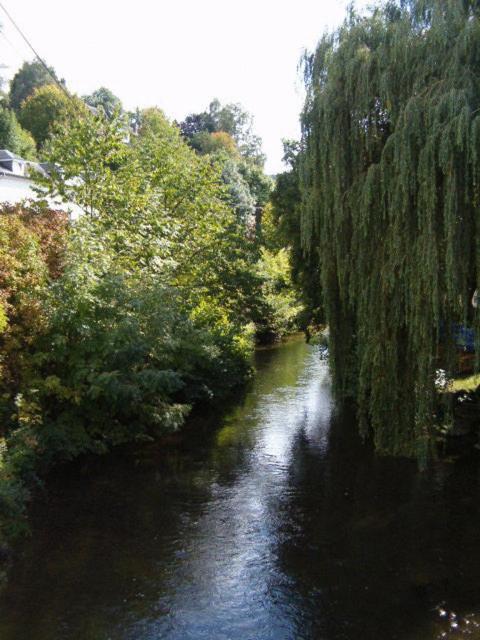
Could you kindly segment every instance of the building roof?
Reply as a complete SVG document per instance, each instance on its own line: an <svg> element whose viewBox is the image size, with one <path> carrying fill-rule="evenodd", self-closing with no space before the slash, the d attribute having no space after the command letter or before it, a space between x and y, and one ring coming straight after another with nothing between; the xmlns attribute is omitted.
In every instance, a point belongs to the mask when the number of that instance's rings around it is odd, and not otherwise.
<svg viewBox="0 0 480 640"><path fill-rule="evenodd" d="M39 163L26 160L6 149L0 149L0 203L9 203L14 204L30 200L34 200L38 197L33 180L33 172L39 172L47 177L53 168L51 164L47 163ZM58 199L47 197L47 201L51 209L58 209L66 211L72 220L79 218L84 212L78 205Z"/></svg>
<svg viewBox="0 0 480 640"><path fill-rule="evenodd" d="M24 159L10 151L6 149L0 149L0 161L3 160L15 160L19 161L26 162Z"/></svg>
<svg viewBox="0 0 480 640"><path fill-rule="evenodd" d="M27 180L31 179L32 170L47 175L45 163L41 164L32 161L26 160L15 154L7 149L0 149L0 177L5 176L13 177Z"/></svg>

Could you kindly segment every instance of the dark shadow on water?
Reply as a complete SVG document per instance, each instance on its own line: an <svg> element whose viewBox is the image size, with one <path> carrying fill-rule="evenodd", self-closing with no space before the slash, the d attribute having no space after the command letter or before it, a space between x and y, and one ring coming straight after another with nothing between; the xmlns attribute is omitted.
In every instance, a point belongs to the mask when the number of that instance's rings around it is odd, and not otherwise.
<svg viewBox="0 0 480 640"><path fill-rule="evenodd" d="M289 474L290 500L283 503L282 520L292 533L278 546L278 561L281 571L293 578L296 595L302 594L302 619L295 637L336 639L369 638L425 639L446 637L451 634L480 638L478 613L480 609L480 513L478 507L480 476L478 466L473 460L455 464L439 463L422 474L412 461L377 457L360 440L356 433L354 417L346 412L332 419L329 435L328 454L320 455L303 429L297 431Z"/></svg>

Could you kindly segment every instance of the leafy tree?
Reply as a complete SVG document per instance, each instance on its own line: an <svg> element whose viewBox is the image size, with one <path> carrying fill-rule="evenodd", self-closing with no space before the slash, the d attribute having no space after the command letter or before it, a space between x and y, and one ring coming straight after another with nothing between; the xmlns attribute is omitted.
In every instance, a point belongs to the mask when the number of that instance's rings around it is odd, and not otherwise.
<svg viewBox="0 0 480 640"><path fill-rule="evenodd" d="M52 84L54 78L58 79L53 68L50 66L48 72L45 68L38 60L30 62L25 62L12 79L10 87L9 100L10 107L18 114L24 101L33 94L35 90L46 85Z"/></svg>
<svg viewBox="0 0 480 640"><path fill-rule="evenodd" d="M198 156L185 144L177 128L173 127L159 110L151 109L143 112L138 136L128 146L124 141L123 121L116 116L111 122L101 113L69 121L46 149L46 156L53 165L62 164L61 172L54 172L49 180L43 182L48 194L76 203L86 211L97 235L115 254L117 263L123 269L142 269L160 276L165 284L182 288L186 300L197 301L206 296L234 317L233 310L246 309L242 300L242 288L234 278L248 282L244 231L239 226L228 203L229 198L218 169L209 159ZM90 260L101 262L104 248Z"/></svg>
<svg viewBox="0 0 480 640"><path fill-rule="evenodd" d="M244 180L248 186L251 196L255 202L255 227L257 240L261 240L262 234L262 222L264 209L270 201L273 185L273 180L265 174L263 167L258 164L247 159L243 159L238 164L238 169Z"/></svg>
<svg viewBox="0 0 480 640"><path fill-rule="evenodd" d="M36 143L38 148L41 148L52 133L54 127L60 124L70 116L74 117L86 109L83 103L77 98L71 98L64 93L58 86L51 84L45 85L35 90L23 103L19 112L19 121L21 125L31 133Z"/></svg>
<svg viewBox="0 0 480 640"><path fill-rule="evenodd" d="M86 104L94 108L102 107L108 118L112 118L115 112L122 112L123 109L121 101L118 97L114 95L112 91L105 87L100 87L91 94L82 97Z"/></svg>
<svg viewBox="0 0 480 640"><path fill-rule="evenodd" d="M62 161L62 168L47 179L39 177L39 190L54 196L61 194L88 212L70 227L60 261L41 247L51 245L32 219L24 230L22 222L0 217L0 245L11 258L0 260L0 288L8 293L1 299L3 340L19 323L14 314L28 310L28 342L11 343L13 358L0 351L2 365L8 366L9 377L2 371L2 384L8 383L8 402L1 394L6 448L0 467L0 530L7 519L21 512L25 491L37 473L58 460L69 459L85 451L101 452L121 442L151 439L164 431L178 429L193 404L222 397L247 377L250 369L252 282L256 282L234 214L227 204L227 196L218 168L206 157L198 156L159 110L143 111L139 133L130 144L125 143L125 121L116 114L109 120L102 109L96 116L87 111L65 121L43 151L53 167ZM20 294L29 304L19 306Z"/></svg>
<svg viewBox="0 0 480 640"><path fill-rule="evenodd" d="M42 310L41 300L45 292L48 279L58 277L65 247L67 220L65 214L36 208L25 209L18 206L2 207L0 218L0 304L4 318L2 338L0 345L0 416L4 417L12 412L14 398L20 390L21 380L28 376L32 366L30 350L34 338L44 327L45 316ZM0 420L0 436L8 421Z"/></svg>
<svg viewBox="0 0 480 640"><path fill-rule="evenodd" d="M117 115L111 120L102 112L94 115L85 108L76 118L65 118L57 124L56 135L45 144L44 155L52 165L51 176L45 179L38 177L47 193L62 201L73 202L91 217L102 213L106 216L109 210L123 212L125 208L136 210L145 204L139 186L142 179L140 168L133 163L131 148L125 143L125 121Z"/></svg>
<svg viewBox="0 0 480 640"><path fill-rule="evenodd" d="M260 258L256 266L257 273L261 282L261 292L259 308L259 317L257 321L257 333L263 342L270 340L275 340L292 332L298 327L299 317L303 312L303 308L298 292L293 285L291 278L289 251L285 248L281 248L274 252L262 246L260 253Z"/></svg>
<svg viewBox="0 0 480 640"><path fill-rule="evenodd" d="M222 106L217 98L210 103L208 111L196 114L191 114L179 125L183 136L190 141L195 149L195 142L198 138L199 134L206 133L224 132L230 135L236 143L241 154L245 157L262 166L265 159L261 150L261 139L252 133L253 119L251 115L243 109L239 103L232 103Z"/></svg>
<svg viewBox="0 0 480 640"><path fill-rule="evenodd" d="M263 167L264 158L261 152L261 139L252 134L252 116L239 105L234 103L223 106L216 98L210 103L208 112L190 115L180 125L181 134L188 140L191 147L201 154L209 154L222 166L222 177L230 192L230 200L240 219L249 229L249 233L255 226L257 236L260 232L262 211L268 201L272 187L272 181L264 174Z"/></svg>
<svg viewBox="0 0 480 640"><path fill-rule="evenodd" d="M183 136L187 139L191 140L196 135L200 133L212 133L216 131L216 125L209 113L205 112L189 115L180 123L179 127Z"/></svg>
<svg viewBox="0 0 480 640"><path fill-rule="evenodd" d="M214 155L222 152L229 156L239 158L239 152L236 144L233 138L228 133L221 131L210 133L206 131L196 133L191 139L190 144L192 148L201 154L205 154Z"/></svg>
<svg viewBox="0 0 480 640"><path fill-rule="evenodd" d="M35 141L29 133L21 127L13 111L5 108L0 108L0 148L9 150L25 159L34 160L36 156L36 150Z"/></svg>
<svg viewBox="0 0 480 640"><path fill-rule="evenodd" d="M252 233L255 228L255 220L256 202L251 192L248 184L240 172L237 162L227 156L221 157L222 173L222 178L228 189L229 195L229 202L237 214L237 218L241 225Z"/></svg>
<svg viewBox="0 0 480 640"><path fill-rule="evenodd" d="M372 433L378 450L396 454L414 454L425 461L432 443L437 405L435 378L439 364L452 373L456 361L452 332L455 323L472 322L479 326L470 303L473 291L480 285L478 228L479 176L478 147L480 130L478 64L480 57L480 15L478 2L420 0L407 2L389 2L362 18L353 11L338 32L323 37L314 55L306 58L307 98L303 115L303 145L300 174L301 201L300 231L303 247L318 259L318 279L330 328L330 350L335 386L340 396L353 395L358 404L362 434Z"/></svg>
<svg viewBox="0 0 480 640"><path fill-rule="evenodd" d="M302 328L306 329L311 324L316 325L321 324L325 319L322 307L321 293L318 283L318 253L314 250L306 252L302 243L301 230L301 197L299 169L301 154L301 144L291 140L284 140L284 162L287 166L288 170L278 175L275 181L275 186L271 195L272 211L268 211L262 222L262 241L268 249L278 249L283 246L288 247L291 266L292 280L301 291L305 307L305 311L301 319Z"/></svg>

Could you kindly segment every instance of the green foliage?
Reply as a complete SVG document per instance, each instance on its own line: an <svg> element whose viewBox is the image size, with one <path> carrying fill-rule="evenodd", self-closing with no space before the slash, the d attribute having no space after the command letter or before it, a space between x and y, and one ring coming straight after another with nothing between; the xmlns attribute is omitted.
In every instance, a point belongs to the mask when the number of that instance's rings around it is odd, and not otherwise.
<svg viewBox="0 0 480 640"><path fill-rule="evenodd" d="M271 193L273 189L273 180L264 173L263 167L244 158L238 164L239 171L248 185L253 198L255 199L257 209L261 209L263 211L264 208L270 200Z"/></svg>
<svg viewBox="0 0 480 640"><path fill-rule="evenodd" d="M229 200L231 205L235 211L239 221L245 228L250 229L254 228L255 220L256 202L254 197L251 192L248 184L241 173L237 162L228 156L222 156L217 159L222 167L222 178L229 192Z"/></svg>
<svg viewBox="0 0 480 640"><path fill-rule="evenodd" d="M1 311L0 370L0 438L3 434L14 405L14 400L22 380L29 377L32 365L31 352L32 345L45 325L45 315L42 303L45 297L48 279L57 278L61 266L66 230L66 218L63 214L39 209L23 209L11 206L3 208L0 214L0 307Z"/></svg>
<svg viewBox="0 0 480 640"><path fill-rule="evenodd" d="M234 158L239 158L239 152L235 142L231 135L223 131L215 132L211 133L207 131L201 131L191 136L190 145L196 151L201 154L211 154L209 155L223 153Z"/></svg>
<svg viewBox="0 0 480 640"><path fill-rule="evenodd" d="M33 160L36 158L36 149L35 142L31 135L21 127L13 111L5 108L0 108L0 148L8 150L26 159Z"/></svg>
<svg viewBox="0 0 480 640"><path fill-rule="evenodd" d="M290 258L288 250L284 248L274 251L262 247L260 259L257 264L257 272L261 282L261 317L258 323L257 332L265 342L271 339L277 339L295 331L298 327L299 317L304 309L291 279Z"/></svg>
<svg viewBox="0 0 480 640"><path fill-rule="evenodd" d="M318 279L330 328L330 349L335 385L340 395L353 395L357 401L364 435L371 426L377 449L391 453L415 453L423 461L429 453L436 407L435 374L439 361L450 374L456 365L450 332L454 322L476 322L469 301L479 284L478 202L479 168L478 149L480 129L478 63L480 59L480 16L477 2L423 0L416 2L388 2L361 18L352 10L342 29L322 39L314 55L307 57L305 65L307 96L303 118L303 146L300 175L302 205L300 217L303 247L318 259ZM444 345L439 351L441 327Z"/></svg>
<svg viewBox="0 0 480 640"><path fill-rule="evenodd" d="M221 170L221 174L228 196L228 202L235 212L237 223L245 236L245 268L243 282L248 282L248 295L243 298L245 303L243 313L248 315L255 323L257 340L262 342L277 339L297 328L300 315L300 306L297 293L291 280L287 256L289 252L279 251L285 244L276 227L278 220L273 218L269 204L274 182L264 172L259 140L251 133L252 117L237 104L221 105L217 99L210 104L208 112L188 116L180 126L181 133L198 153L209 156Z"/></svg>
<svg viewBox="0 0 480 640"><path fill-rule="evenodd" d="M286 252L264 253L258 265L259 245L247 237L245 221L231 205L231 194L224 178L225 164L218 155L197 155L157 108L138 113L138 133L127 142L128 123L118 111L109 117L102 108L96 115L85 109L59 123L42 151L52 170L50 177L37 175L39 194L79 205L86 214L68 226L37 211L5 210L0 218L0 301L2 386L0 390L3 446L0 473L0 525L6 533L22 513L26 491L39 474L55 462L72 458L86 451L101 453L120 443L149 440L180 427L193 406L223 398L248 377L254 329L281 335L292 326L296 299L290 295ZM248 185L235 164L238 182ZM252 171L259 185L263 181Z"/></svg>
<svg viewBox="0 0 480 640"><path fill-rule="evenodd" d="M82 251L93 262L114 251L116 263L126 270L142 269L157 273L164 283L180 288L189 302L207 295L232 311L241 307L246 287L237 287L235 277L248 282L248 265L245 261L249 251L241 228L227 203L228 197L218 168L209 161L193 152L159 110L151 109L141 113L141 127L130 145L124 143L124 124L120 116L108 121L103 114L85 116L69 122L45 150L51 165L61 165L62 169L43 182L44 194L76 203L88 213L93 241Z"/></svg>
<svg viewBox="0 0 480 640"><path fill-rule="evenodd" d="M302 244L300 215L301 205L300 177L299 172L300 144L294 141L284 141L284 162L290 168L276 177L275 187L271 195L272 209L266 211L263 217L262 224L263 233L262 240L270 250L277 250L284 245L289 248L292 282L301 290L304 309L299 322L302 329L306 329L311 325L318 325L324 322L321 299L321 293L318 283L318 274L319 262L317 250L306 251Z"/></svg>
<svg viewBox="0 0 480 640"><path fill-rule="evenodd" d="M4 332L8 325L8 321L6 313L4 304L0 302L0 334Z"/></svg>
<svg viewBox="0 0 480 640"><path fill-rule="evenodd" d="M228 134L235 142L242 156L263 167L265 158L261 149L261 139L252 133L253 117L237 103L232 103L222 106L218 99L214 99L209 106L208 111L196 114L190 114L179 126L183 136L196 148L204 144L207 137L199 134L210 134L222 132Z"/></svg>
<svg viewBox="0 0 480 640"><path fill-rule="evenodd" d="M104 111L108 118L112 118L116 112L121 112L123 108L121 101L118 97L114 95L112 91L105 87L101 87L90 94L83 97L84 102L91 107L98 109L100 106Z"/></svg>
<svg viewBox="0 0 480 640"><path fill-rule="evenodd" d="M36 89L23 103L18 113L19 122L25 129L29 131L35 140L38 148L43 146L52 133L54 128L70 117L75 117L77 113L86 108L80 100L68 97L57 85L49 84Z"/></svg>
<svg viewBox="0 0 480 640"><path fill-rule="evenodd" d="M35 60L31 62L25 62L22 66L16 73L11 81L9 97L9 105L18 115L24 101L33 94L35 90L43 86L51 84L56 76L54 69L50 67L48 72L40 62Z"/></svg>
<svg viewBox="0 0 480 640"><path fill-rule="evenodd" d="M92 218L97 211L103 213L119 211L118 216L122 214L125 208L136 210L144 205L145 201L141 196L139 184L141 177L137 181L135 164L128 165L131 151L125 143L125 133L124 122L119 116L110 121L102 111L95 116L85 109L74 118L68 118L57 124L57 135L45 146L44 155L52 166L51 177L43 179L39 176L39 183L44 189L44 193L62 201L73 202Z"/></svg>
<svg viewBox="0 0 480 640"><path fill-rule="evenodd" d="M234 209L239 220L250 237L260 236L262 212L269 199L272 188L272 181L263 171L264 156L261 151L261 140L252 133L253 118L238 104L229 104L222 106L218 100L213 100L208 111L198 114L190 114L179 126L182 134L192 148L202 155L209 155L221 167L222 177L229 194L229 202Z"/></svg>
<svg viewBox="0 0 480 640"><path fill-rule="evenodd" d="M75 256L69 255L69 268L51 291L48 315L48 328L39 344L40 376L24 399L39 402L42 408L41 428L37 428L37 444L48 458L70 458L86 450L105 451L110 445L151 436L177 428L188 410L186 405L172 402L172 397L184 386L179 373L171 368L170 351L174 350L168 342L173 339L174 327L178 321L167 298L167 291L111 273L98 274L81 263L75 265Z"/></svg>
<svg viewBox="0 0 480 640"><path fill-rule="evenodd" d="M86 112L65 122L44 150L52 167L62 161L62 171L54 171L51 179L39 178L39 188L45 195L60 195L82 207L88 213L63 232L62 241L32 213L9 209L0 216L0 284L3 334L0 349L2 372L2 420L5 448L0 479L0 524L8 534L10 518L22 515L24 491L41 471L59 460L70 459L85 451L104 452L111 446L128 441L151 439L181 426L192 405L222 398L249 375L252 330L245 312L253 278L233 211L228 206L220 173L210 161L195 154L158 109L143 112L138 136L129 145L125 141L125 122L117 113L109 120L103 110L96 115Z"/></svg>

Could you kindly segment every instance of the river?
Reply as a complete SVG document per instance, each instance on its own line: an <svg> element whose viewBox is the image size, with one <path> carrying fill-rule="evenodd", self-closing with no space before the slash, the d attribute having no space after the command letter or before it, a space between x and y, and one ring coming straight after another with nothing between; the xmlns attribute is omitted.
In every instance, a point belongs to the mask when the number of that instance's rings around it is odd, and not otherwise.
<svg viewBox="0 0 480 640"><path fill-rule="evenodd" d="M32 536L21 545L0 605L0 640L426 640L462 636L480 640L480 472L475 460L441 462L421 474L411 461L377 457L359 441L353 416L336 410L331 394L328 371L316 347L294 340L275 348L259 351L256 357L257 376L248 392L226 416L200 423L175 445L142 448L133 456L117 454L65 468L49 481L48 494L37 500L32 511Z"/></svg>

